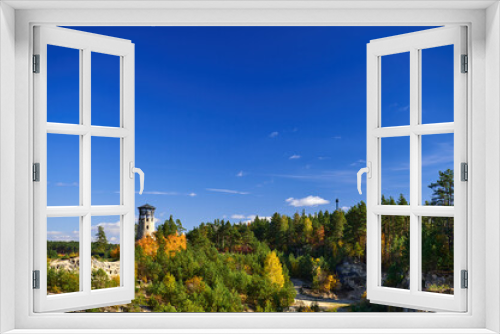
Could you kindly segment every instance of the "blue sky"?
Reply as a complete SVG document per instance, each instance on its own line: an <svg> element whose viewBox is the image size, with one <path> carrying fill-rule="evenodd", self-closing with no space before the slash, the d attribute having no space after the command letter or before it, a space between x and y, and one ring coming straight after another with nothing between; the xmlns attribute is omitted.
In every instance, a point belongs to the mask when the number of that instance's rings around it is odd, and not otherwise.
<svg viewBox="0 0 500 334"><path fill-rule="evenodd" d="M132 40L136 46L136 163L146 174L145 193L136 197L136 207L148 202L156 207L156 217L162 222L171 214L189 229L201 223L218 219L229 219L233 222L250 220L254 215L270 216L275 212L291 214L297 211L315 212L335 209L335 199L339 198L341 207L347 208L366 198L356 191L356 172L365 165L366 147L366 45L370 40L426 29L415 27L80 27L75 29ZM422 93L423 123L453 121L453 77L451 59L453 48L449 46L423 51ZM78 123L78 51L49 47L48 121ZM49 134L48 143L48 205L78 205L78 137ZM407 54L385 56L382 61L382 126L408 125L409 120L409 58ZM92 54L92 125L118 126L118 81L119 61L115 56ZM95 138L92 142L92 204L118 204L119 176L119 143L117 139ZM382 157L383 161L382 190L388 196L409 195L409 138L389 138L383 140ZM438 171L453 167L453 135L436 135L423 138L423 197L429 199L430 192L425 185L437 179ZM62 219L60 223L49 223L49 230L59 230L62 241L68 230ZM94 217L95 224L116 224L116 217Z"/></svg>

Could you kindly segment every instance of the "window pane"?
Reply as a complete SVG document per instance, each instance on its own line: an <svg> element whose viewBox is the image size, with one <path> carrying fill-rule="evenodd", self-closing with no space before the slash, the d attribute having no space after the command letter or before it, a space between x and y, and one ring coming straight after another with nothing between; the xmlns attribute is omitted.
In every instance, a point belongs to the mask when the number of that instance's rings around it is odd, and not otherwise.
<svg viewBox="0 0 500 334"><path fill-rule="evenodd" d="M91 93L91 106L92 110L91 121L92 125L120 127L120 57L112 55L102 54L103 53L92 52L91 60L92 64L91 74L92 78Z"/></svg>
<svg viewBox="0 0 500 334"><path fill-rule="evenodd" d="M50 45L47 45L47 122L53 122L79 124L80 120L80 87L79 83L80 61L80 50Z"/></svg>
<svg viewBox="0 0 500 334"><path fill-rule="evenodd" d="M421 139L422 147L421 151L422 157L422 205L454 206L454 134L440 134L438 135L424 135Z"/></svg>
<svg viewBox="0 0 500 334"><path fill-rule="evenodd" d="M410 110L409 106L410 102L410 52L383 56L381 58L381 102L382 126L386 127L393 126L401 126L410 124Z"/></svg>
<svg viewBox="0 0 500 334"><path fill-rule="evenodd" d="M409 289L410 275L410 216L381 216L381 239L382 275L381 280L382 286L404 289Z"/></svg>
<svg viewBox="0 0 500 334"><path fill-rule="evenodd" d="M76 206L80 204L79 199L79 158L79 136L71 135L51 134L47 134L47 206Z"/></svg>
<svg viewBox="0 0 500 334"><path fill-rule="evenodd" d="M422 71L421 75L422 95L422 124L430 123L449 122L454 122L454 74L453 70L454 64L453 57L454 49L453 45L448 45L435 48L425 49L421 50L421 57Z"/></svg>
<svg viewBox="0 0 500 334"><path fill-rule="evenodd" d="M91 216L92 234L91 254L92 258L91 283L92 289L100 289L116 287L120 286L120 251L121 229L121 216Z"/></svg>
<svg viewBox="0 0 500 334"><path fill-rule="evenodd" d="M120 205L120 150L120 138L92 137L91 142L91 152L92 176L91 205Z"/></svg>
<svg viewBox="0 0 500 334"><path fill-rule="evenodd" d="M381 138L381 193L382 197L381 202L382 205L408 205L410 189L410 172L409 167L410 153L410 144L409 137L394 137L390 138Z"/></svg>
<svg viewBox="0 0 500 334"><path fill-rule="evenodd" d="M424 291L448 294L454 294L454 218L450 217L422 217L422 290Z"/></svg>
<svg viewBox="0 0 500 334"><path fill-rule="evenodd" d="M49 217L47 220L47 260L48 264L47 279L47 295L80 291L79 266L79 244L80 217Z"/></svg>

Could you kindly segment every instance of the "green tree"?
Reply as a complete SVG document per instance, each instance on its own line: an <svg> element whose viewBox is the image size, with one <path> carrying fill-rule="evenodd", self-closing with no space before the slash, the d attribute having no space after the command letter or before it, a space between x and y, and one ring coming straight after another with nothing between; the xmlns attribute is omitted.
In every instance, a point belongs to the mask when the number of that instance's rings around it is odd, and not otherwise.
<svg viewBox="0 0 500 334"><path fill-rule="evenodd" d="M108 243L104 228L103 226L98 226L98 229L96 235L96 242L95 240L96 247L96 251L99 253L104 253L108 244Z"/></svg>
<svg viewBox="0 0 500 334"><path fill-rule="evenodd" d="M433 192L431 201L431 205L448 206L454 206L454 171L448 168L445 172L439 171L439 178L436 182L432 183L428 186Z"/></svg>
<svg viewBox="0 0 500 334"><path fill-rule="evenodd" d="M431 183L429 187L433 192L431 201L431 205L448 206L454 206L454 171L450 169L445 170L447 171L439 171L439 178L435 183ZM445 218L441 225L442 229L441 233L447 237L448 241L448 249L449 253L452 253L453 245L453 235L454 223L453 219L449 218Z"/></svg>

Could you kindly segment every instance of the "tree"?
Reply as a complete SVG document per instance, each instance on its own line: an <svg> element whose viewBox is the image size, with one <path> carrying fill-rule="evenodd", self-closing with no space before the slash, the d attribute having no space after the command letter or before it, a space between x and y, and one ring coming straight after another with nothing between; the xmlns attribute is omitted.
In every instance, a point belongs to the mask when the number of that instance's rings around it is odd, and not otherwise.
<svg viewBox="0 0 500 334"><path fill-rule="evenodd" d="M103 253L106 251L106 247L108 243L106 235L103 226L98 226L98 230L96 234L96 243L95 241L96 247L96 251L99 253Z"/></svg>
<svg viewBox="0 0 500 334"><path fill-rule="evenodd" d="M454 171L448 168L445 172L439 171L439 178L435 183L431 183L428 187L433 191L431 202L431 205L448 206L454 206Z"/></svg>
<svg viewBox="0 0 500 334"><path fill-rule="evenodd" d="M448 168L445 172L439 171L439 179L435 183L431 183L428 187L433 190L431 205L448 206L454 206L454 171ZM442 233L447 236L448 240L448 245L449 251L451 254L453 247L453 227L454 229L453 219L445 218L442 227Z"/></svg>
<svg viewBox="0 0 500 334"><path fill-rule="evenodd" d="M347 222L343 211L341 210L336 210L331 216L331 222L333 230L332 231L333 236L336 240L342 239L344 232L344 227Z"/></svg>
<svg viewBox="0 0 500 334"><path fill-rule="evenodd" d="M264 275L271 283L276 285L280 288L282 288L284 284L284 279L282 266L279 259L274 251L271 251L266 257L264 265Z"/></svg>

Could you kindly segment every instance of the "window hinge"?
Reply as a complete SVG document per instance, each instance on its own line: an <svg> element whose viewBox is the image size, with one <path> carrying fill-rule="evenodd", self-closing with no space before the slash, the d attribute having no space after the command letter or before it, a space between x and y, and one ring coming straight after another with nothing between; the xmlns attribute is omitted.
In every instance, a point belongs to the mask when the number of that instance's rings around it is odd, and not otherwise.
<svg viewBox="0 0 500 334"><path fill-rule="evenodd" d="M468 73L468 55L462 54L461 57L461 73Z"/></svg>
<svg viewBox="0 0 500 334"><path fill-rule="evenodd" d="M38 182L40 181L40 164L38 163L34 163L33 166L33 181Z"/></svg>
<svg viewBox="0 0 500 334"><path fill-rule="evenodd" d="M461 288L463 289L467 289L468 287L468 271L466 270L462 270L461 273Z"/></svg>
<svg viewBox="0 0 500 334"><path fill-rule="evenodd" d="M38 270L34 270L33 273L33 289L40 289L40 271Z"/></svg>
<svg viewBox="0 0 500 334"><path fill-rule="evenodd" d="M468 164L466 163L461 163L461 181L468 181Z"/></svg>
<svg viewBox="0 0 500 334"><path fill-rule="evenodd" d="M33 57L33 73L40 73L40 55L38 54L34 54Z"/></svg>

